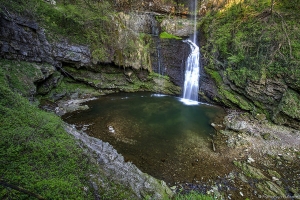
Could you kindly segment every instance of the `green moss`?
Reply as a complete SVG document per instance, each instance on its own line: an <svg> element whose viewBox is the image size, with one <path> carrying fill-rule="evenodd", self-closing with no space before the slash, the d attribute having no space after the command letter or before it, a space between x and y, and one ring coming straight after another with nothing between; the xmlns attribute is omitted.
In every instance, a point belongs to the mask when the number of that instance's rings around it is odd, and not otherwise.
<svg viewBox="0 0 300 200"><path fill-rule="evenodd" d="M58 199L67 197L74 199L90 198L92 195L92 191L84 192L83 187L88 186L86 173L92 171L88 163L88 159L83 153L80 148L78 148L74 139L64 131L63 124L59 118L52 114L41 111L19 95L11 91L8 87L8 81L4 76L3 70L0 69L1 84L0 85L0 134L1 138L0 143L0 169L1 179L8 183L22 187L47 199ZM28 195L0 186L0 194L7 197L15 199L27 199Z"/></svg>
<svg viewBox="0 0 300 200"><path fill-rule="evenodd" d="M206 68L205 69L205 70L214 80L217 86L220 86L223 82L223 80L221 76L218 71L213 70Z"/></svg>
<svg viewBox="0 0 300 200"><path fill-rule="evenodd" d="M275 196L279 198L285 198L286 196L286 195L283 188L280 187L274 183L270 181L265 181L267 182L261 182L256 184L256 187L264 194L268 196Z"/></svg>
<svg viewBox="0 0 300 200"><path fill-rule="evenodd" d="M132 191L124 186L114 182L108 179L97 165L93 162L94 158L86 154L84 150L78 146L78 142L64 130L64 124L60 118L51 113L44 112L34 105L31 104L19 94L14 92L13 86L5 68L0 67L0 168L1 180L9 184L21 187L46 199L94 199L94 190L89 181L95 182L100 190L96 192L107 199L134 199ZM33 198L26 194L2 185L0 187L0 199L29 199ZM80 88L87 87L75 83L70 79L64 79L56 90L64 90L68 91L81 90L87 91L88 88ZM9 67L18 69L20 62L9 62ZM16 77L22 75L23 71L20 70ZM92 174L96 175L91 177Z"/></svg>
<svg viewBox="0 0 300 200"><path fill-rule="evenodd" d="M42 65L33 63L18 61L14 61L2 59L0 59L0 67L2 71L5 76L9 86L13 91L28 97L35 93L36 89L36 87L34 83L40 80L43 80L44 76L40 68L49 69L49 71L54 71L54 67L51 66L47 64Z"/></svg>
<svg viewBox="0 0 300 200"><path fill-rule="evenodd" d="M175 195L174 199L177 200L211 200L218 199L208 195L206 195L193 191L190 192L186 194L179 194Z"/></svg>
<svg viewBox="0 0 300 200"><path fill-rule="evenodd" d="M69 96L73 94L74 93L78 93L79 96L98 96L103 94L94 88L86 84L76 81L75 81L72 79L66 77L62 79L62 80L58 85L56 88L52 89L50 93L45 96L46 97L41 96L41 98L53 99L53 96L59 94L63 94L63 96Z"/></svg>
<svg viewBox="0 0 300 200"><path fill-rule="evenodd" d="M251 178L257 179L260 180L267 180L267 179L263 173L258 169L249 165L250 164L244 163L246 162L233 161L234 165L241 169L245 175Z"/></svg>
<svg viewBox="0 0 300 200"><path fill-rule="evenodd" d="M163 39L174 39L181 40L182 38L171 34L166 32L162 32L161 34L160 32L160 38Z"/></svg>
<svg viewBox="0 0 300 200"><path fill-rule="evenodd" d="M161 78L166 80L170 80L170 78L168 76L159 74L160 73L150 72L149 74L149 78Z"/></svg>
<svg viewBox="0 0 300 200"><path fill-rule="evenodd" d="M221 93L222 95L223 93L224 97L234 104L241 108L245 110L252 110L252 107L250 103L241 96L234 93L232 93L227 90L222 90Z"/></svg>
<svg viewBox="0 0 300 200"><path fill-rule="evenodd" d="M300 95L296 92L292 90L288 89L284 95L280 103L279 107L280 111L286 114L286 115L291 117L295 119L300 119Z"/></svg>

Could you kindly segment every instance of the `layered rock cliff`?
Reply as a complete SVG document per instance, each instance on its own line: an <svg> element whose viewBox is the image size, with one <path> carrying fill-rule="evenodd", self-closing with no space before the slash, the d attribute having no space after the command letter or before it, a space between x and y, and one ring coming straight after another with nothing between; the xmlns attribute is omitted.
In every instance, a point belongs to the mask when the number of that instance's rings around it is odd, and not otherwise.
<svg viewBox="0 0 300 200"><path fill-rule="evenodd" d="M56 87L64 76L84 83L104 93L116 91L152 91L178 95L183 81L183 73L185 65L185 61L189 50L187 45L180 40L172 39L160 39L159 34L164 30L182 37L187 37L193 32L190 20L179 17L167 17L161 13L157 13L146 9L142 12L120 12L107 16L112 20L107 28L106 37L110 37L110 44L105 44L96 47L92 44L80 45L70 41L67 37L58 39L49 39L54 33L46 33L50 31L44 28L33 19L20 15L14 14L5 8L2 12L0 17L1 29L1 50L0 54L2 58L18 60L39 63L46 63L52 65L59 73L50 73L45 76L43 81L36 82L39 94L48 94L52 88ZM151 76L152 71L161 75ZM169 76L171 79L166 79L163 75ZM155 11L164 12L159 9ZM49 5L54 8L56 5ZM162 82L157 80L162 78Z"/></svg>
<svg viewBox="0 0 300 200"><path fill-rule="evenodd" d="M66 10L71 14L60 21L52 21L57 24L74 23L74 38L82 38L78 43L66 36L53 39L51 34L44 34L51 31L51 25L45 25L45 18L38 23L34 19L14 14L5 7L1 13L1 31L0 54L2 58L20 60L38 63L48 63L58 71L44 72L45 76L42 80L36 81L37 90L42 95L50 94L52 89L59 85L64 80L66 84L75 81L83 83L93 88L99 94L120 91L152 91L180 95L180 88L183 84L183 74L189 49L186 43L172 38L163 39L159 36L163 32L185 39L193 32L193 26L189 18L192 13L189 7L189 1L182 0L174 1L125 1L119 0L111 3L110 8L108 3L94 5L96 10L103 5L110 9L104 10L101 16L93 16L100 20L100 25L90 19L86 21L73 10ZM298 30L294 20L297 15L287 2L281 1L277 4L272 6L266 2L255 3L247 2L234 3L233 1L198 1L199 29L198 39L201 47L202 59L202 69L199 92L201 100L214 101L229 107L233 107L249 111L253 113L263 113L274 122L299 128L300 116L298 112L300 103L299 86L299 44L297 40ZM53 9L58 9L61 17L66 15L59 1L55 4L48 4ZM89 30L90 34L85 32L86 36L78 36L81 24ZM82 4L74 5L74 9L84 6L89 6ZM51 96L63 96L64 93L58 93ZM88 17L94 12L87 9ZM98 35L96 25L100 26ZM286 10L291 11L289 15Z"/></svg>

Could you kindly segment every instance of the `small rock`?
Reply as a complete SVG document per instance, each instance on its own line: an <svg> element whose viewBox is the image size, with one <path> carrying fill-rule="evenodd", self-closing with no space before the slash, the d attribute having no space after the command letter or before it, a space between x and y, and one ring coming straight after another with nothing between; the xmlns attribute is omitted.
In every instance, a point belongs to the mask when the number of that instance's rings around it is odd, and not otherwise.
<svg viewBox="0 0 300 200"><path fill-rule="evenodd" d="M176 190L176 186L173 186L169 188L172 190Z"/></svg>
<svg viewBox="0 0 300 200"><path fill-rule="evenodd" d="M115 131L113 127L112 126L108 126L109 132L114 133L115 133Z"/></svg>
<svg viewBox="0 0 300 200"><path fill-rule="evenodd" d="M247 162L250 163L255 162L255 160L253 158L249 157L248 156Z"/></svg>
<svg viewBox="0 0 300 200"><path fill-rule="evenodd" d="M256 114L255 118L260 121L262 121L266 120L266 115L264 114Z"/></svg>
<svg viewBox="0 0 300 200"><path fill-rule="evenodd" d="M275 181L276 184L280 186L282 185L282 182L278 180L279 181Z"/></svg>
<svg viewBox="0 0 300 200"><path fill-rule="evenodd" d="M293 161L293 157L287 154L285 155L283 155L283 159L286 161L291 162Z"/></svg>

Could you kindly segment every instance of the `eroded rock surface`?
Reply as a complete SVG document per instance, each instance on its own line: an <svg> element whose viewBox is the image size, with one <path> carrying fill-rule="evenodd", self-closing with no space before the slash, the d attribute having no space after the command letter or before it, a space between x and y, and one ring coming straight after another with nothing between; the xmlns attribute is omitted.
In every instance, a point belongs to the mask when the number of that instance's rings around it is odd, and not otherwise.
<svg viewBox="0 0 300 200"><path fill-rule="evenodd" d="M96 138L90 137L83 132L79 132L71 126L66 126L65 129L77 139L83 142L85 146L89 149L90 153L95 155L96 161L100 168L110 180L124 185L132 190L136 197L140 199L149 196L154 199L163 199L167 197L171 197L173 194L171 190L167 186L165 182L156 179L142 172L133 164L129 162L125 162L123 156L117 153L117 152L111 145ZM98 181L101 182L101 180Z"/></svg>

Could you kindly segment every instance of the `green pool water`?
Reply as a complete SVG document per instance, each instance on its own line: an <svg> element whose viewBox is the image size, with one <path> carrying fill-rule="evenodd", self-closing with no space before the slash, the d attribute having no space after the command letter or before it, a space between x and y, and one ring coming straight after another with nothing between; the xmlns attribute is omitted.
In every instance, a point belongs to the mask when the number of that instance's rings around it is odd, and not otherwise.
<svg viewBox="0 0 300 200"><path fill-rule="evenodd" d="M74 112L62 117L68 124L75 124L77 128L85 130L89 135L110 143L118 152L124 156L125 160L133 163L141 170L157 178L165 180L167 183L172 184L185 181L189 182L202 179L206 177L214 176L222 167L218 167L213 164L211 140L214 133L211 123L218 121L225 115L225 111L220 107L201 103L190 105L183 103L180 98L148 93L120 93L99 97L99 99L86 103L90 108L89 110ZM211 169L216 167L216 171Z"/></svg>

